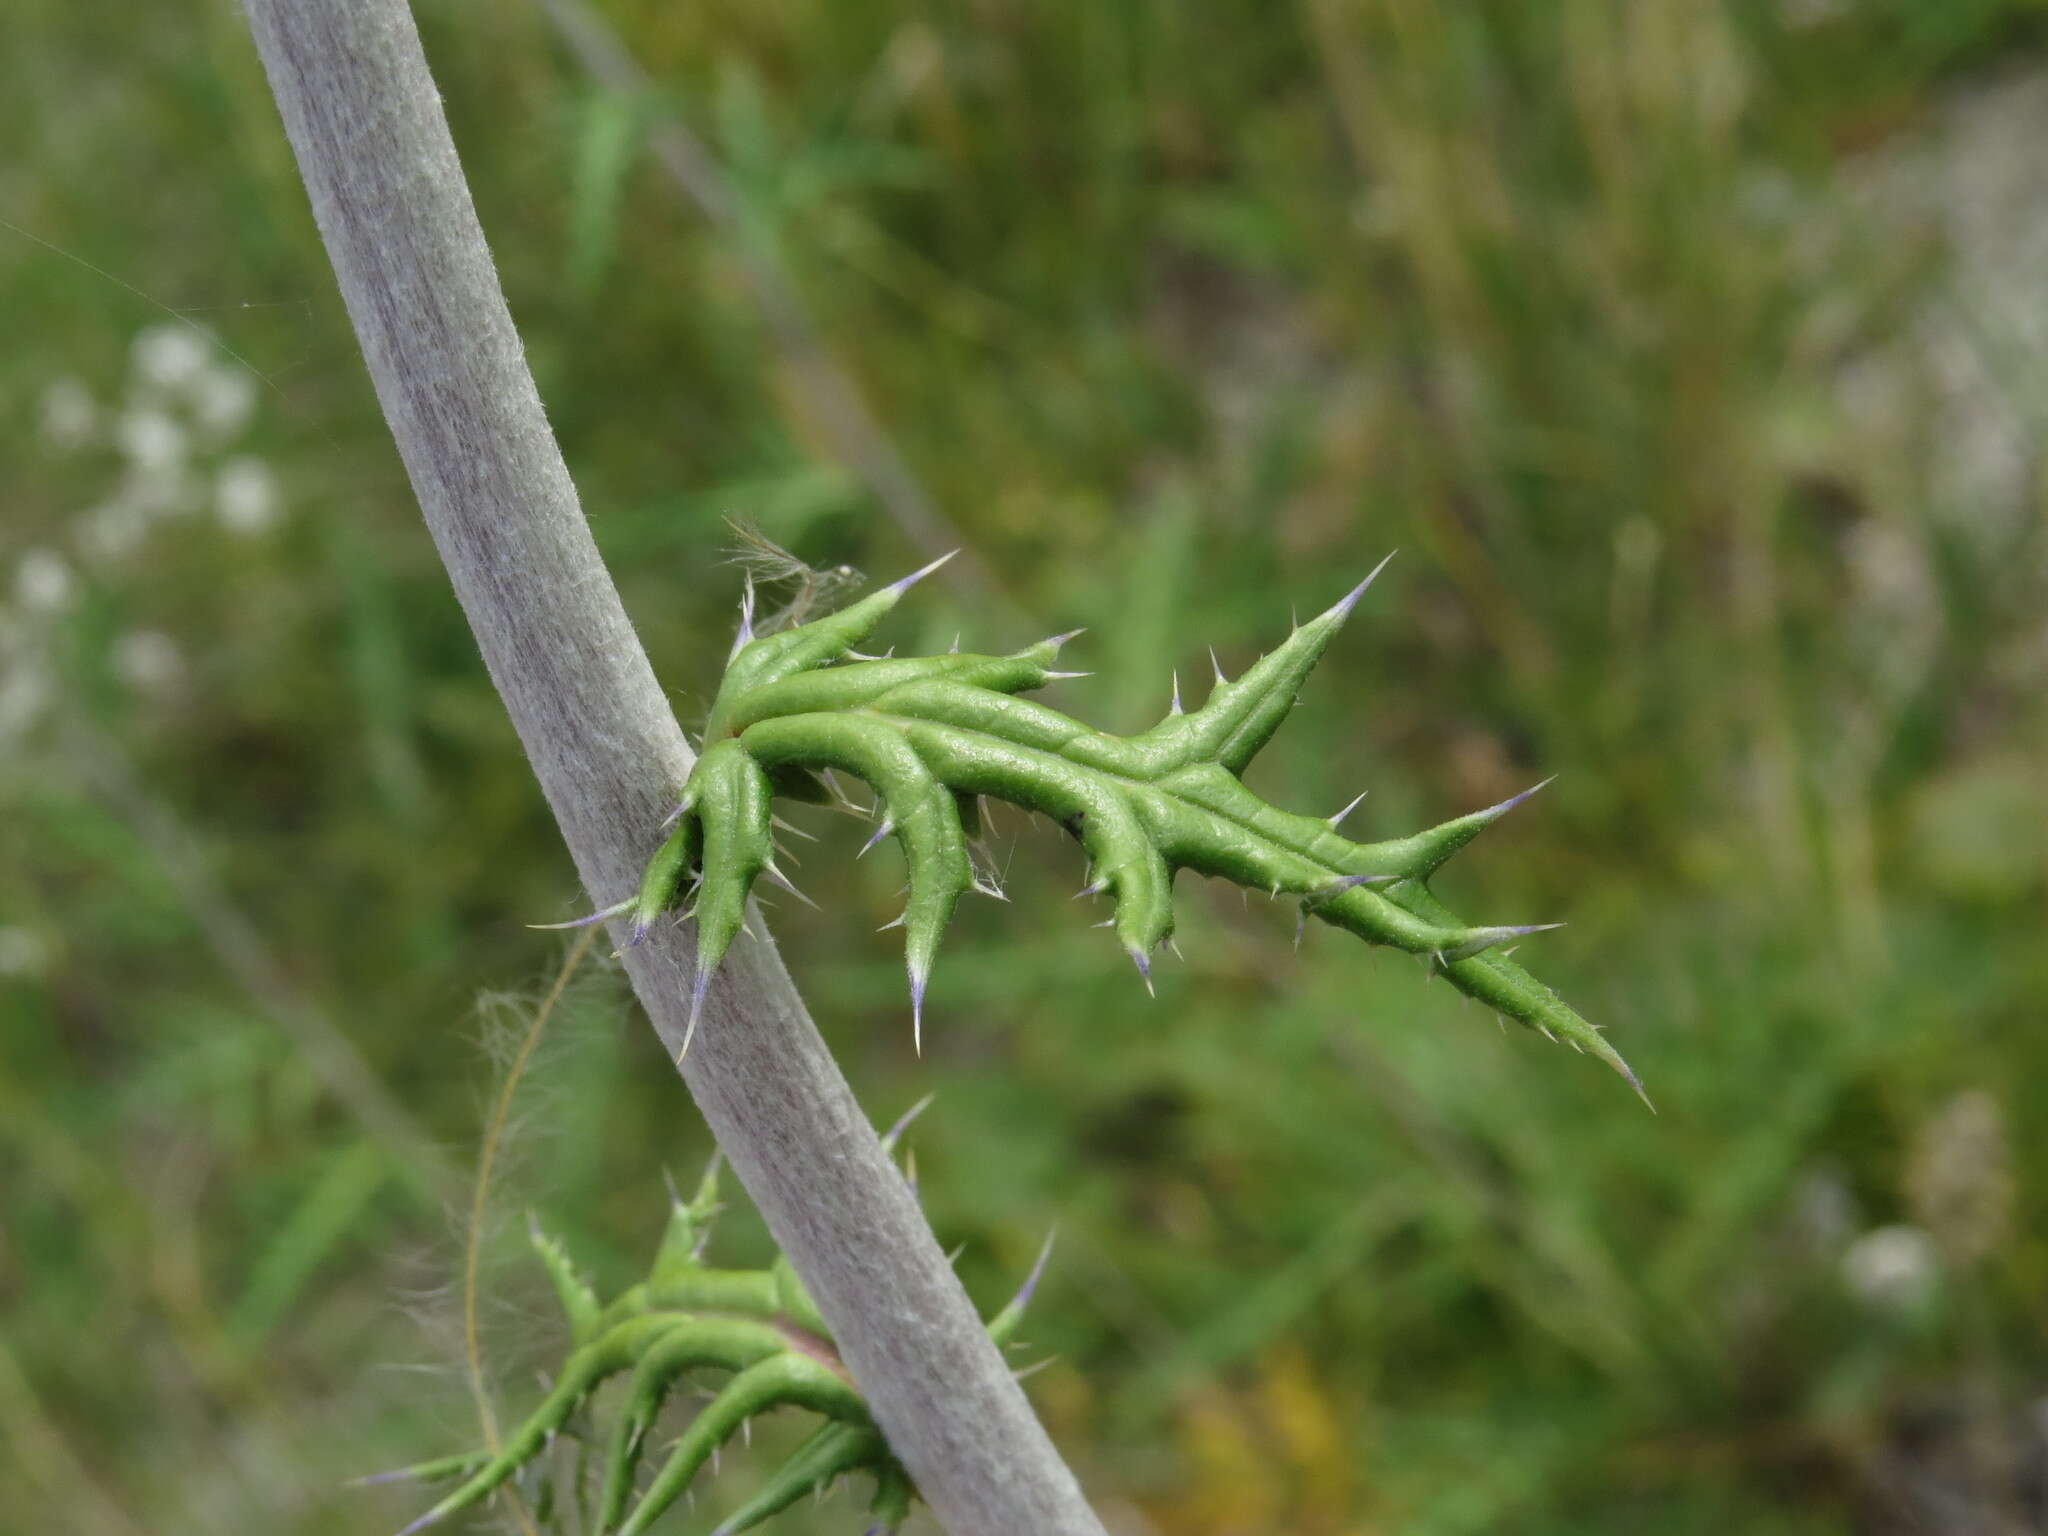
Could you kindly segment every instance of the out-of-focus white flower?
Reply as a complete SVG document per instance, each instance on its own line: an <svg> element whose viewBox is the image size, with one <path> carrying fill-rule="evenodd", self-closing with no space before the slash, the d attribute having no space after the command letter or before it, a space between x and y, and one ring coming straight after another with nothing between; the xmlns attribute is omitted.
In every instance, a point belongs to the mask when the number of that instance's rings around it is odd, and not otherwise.
<svg viewBox="0 0 2048 1536"><path fill-rule="evenodd" d="M70 450L83 446L91 438L97 419L97 410L87 387L75 377L64 377L55 381L45 390L41 404L40 429L45 440L57 449Z"/></svg>
<svg viewBox="0 0 2048 1536"><path fill-rule="evenodd" d="M24 608L34 612L49 613L67 606L73 595L74 584L71 569L62 556L51 550L39 547L26 552L17 564L15 585L17 602Z"/></svg>
<svg viewBox="0 0 2048 1536"><path fill-rule="evenodd" d="M146 475L160 474L174 470L182 464L187 450L186 432L167 412L151 407L138 407L125 412L115 427L115 441L138 473Z"/></svg>
<svg viewBox="0 0 2048 1536"><path fill-rule="evenodd" d="M143 692L156 692L175 682L183 670L182 654L174 641L161 631L141 630L124 634L115 643L112 657L114 670L127 683Z"/></svg>
<svg viewBox="0 0 2048 1536"><path fill-rule="evenodd" d="M277 520L280 510L280 498L275 478L268 465L259 459L240 456L223 464L217 477L215 499L217 514L223 526L233 532L252 535L265 531Z"/></svg>
<svg viewBox="0 0 2048 1536"><path fill-rule="evenodd" d="M100 560L117 561L129 555L139 546L148 531L148 520L143 509L125 496L117 497L83 513L79 518L78 544L86 554Z"/></svg>
<svg viewBox="0 0 2048 1536"><path fill-rule="evenodd" d="M47 947L38 935L29 930L14 926L0 926L0 976L32 976L40 974L47 964Z"/></svg>
<svg viewBox="0 0 2048 1536"><path fill-rule="evenodd" d="M1920 1308L1931 1298L1939 1278L1939 1259L1933 1237L1920 1227L1900 1224L1877 1228L1862 1235L1844 1252L1841 1272L1848 1289L1859 1299L1875 1309L1904 1312Z"/></svg>
<svg viewBox="0 0 2048 1536"><path fill-rule="evenodd" d="M237 367L221 365L208 368L193 384L190 397L194 416L201 429L216 443L230 439L246 425L254 409L257 395L256 383L247 372Z"/></svg>
<svg viewBox="0 0 2048 1536"><path fill-rule="evenodd" d="M212 349L202 335L185 325L162 324L145 329L137 335L132 345L132 360L137 378L146 384L161 388L176 388L194 382L208 367Z"/></svg>

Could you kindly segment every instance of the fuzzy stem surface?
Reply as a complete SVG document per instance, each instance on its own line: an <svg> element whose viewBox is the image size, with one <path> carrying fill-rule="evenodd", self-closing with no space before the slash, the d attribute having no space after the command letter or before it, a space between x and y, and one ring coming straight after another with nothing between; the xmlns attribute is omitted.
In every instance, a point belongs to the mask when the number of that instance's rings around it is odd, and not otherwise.
<svg viewBox="0 0 2048 1536"><path fill-rule="evenodd" d="M435 544L590 897L602 909L631 894L692 758L601 561L524 359L405 0L246 0L252 30L371 376ZM955 1536L1101 1536L1102 1531L988 1335L812 1023L770 939L738 945L712 985L683 1076L715 1135L826 1318L875 1417L943 1526ZM624 955L635 992L672 1055L682 1043L692 985L692 934L666 926Z"/></svg>

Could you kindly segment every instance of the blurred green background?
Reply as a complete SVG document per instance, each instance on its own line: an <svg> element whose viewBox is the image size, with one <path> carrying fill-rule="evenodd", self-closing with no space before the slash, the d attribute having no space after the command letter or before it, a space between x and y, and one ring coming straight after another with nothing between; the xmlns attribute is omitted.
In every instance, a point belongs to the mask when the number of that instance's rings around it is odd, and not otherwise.
<svg viewBox="0 0 2048 1536"><path fill-rule="evenodd" d="M685 725L702 712L735 618L732 515L814 564L891 578L953 541L972 552L891 621L902 646L1006 649L1084 623L1058 704L1117 731L1146 725L1214 647L1231 671L1401 548L1252 780L1280 805L1333 810L1369 787L1351 827L1394 834L1561 776L1445 874L1453 903L1486 921L1570 920L1523 951L1643 1072L1659 1117L1593 1064L1494 1023L1398 960L1322 930L1292 953L1292 914L1191 878L1157 1002L1070 897L1081 867L1063 838L997 813L1012 902L962 909L914 1057L896 944L897 855L851 860L865 829L821 812L798 880L825 908L770 914L823 1028L878 1122L935 1091L913 1139L927 1209L982 1304L999 1304L1055 1223L1058 1255L1033 1313L1034 1399L1118 1533L2013 1532L2047 1529L2048 557L2039 430L2048 408L2048 8L2015 0L1310 0L1282 5L602 0L648 88L608 80L564 40L565 7L422 0L422 26L515 314L600 542ZM423 1501L345 1479L471 1443L456 1294L476 1147L499 1060L560 965L574 878L427 543L365 377L241 20L227 0L132 6L15 0L0 61L0 487L0 1528L84 1533L392 1530ZM529 1207L568 1237L609 1290L633 1278L708 1137L614 973L590 965L549 1027L488 1199L481 1340L503 1411L522 1412L563 1343L520 1233ZM737 1454L669 1529L706 1530L768 1462ZM859 1530L845 1495L774 1529ZM719 1252L765 1260L759 1223L735 1210Z"/></svg>

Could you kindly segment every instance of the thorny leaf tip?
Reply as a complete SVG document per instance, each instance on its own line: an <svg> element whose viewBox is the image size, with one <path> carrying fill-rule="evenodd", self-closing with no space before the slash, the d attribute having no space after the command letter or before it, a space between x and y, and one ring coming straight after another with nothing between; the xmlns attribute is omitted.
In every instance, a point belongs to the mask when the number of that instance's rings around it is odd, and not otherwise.
<svg viewBox="0 0 2048 1536"><path fill-rule="evenodd" d="M1347 618L1358 602L1399 551L1389 553L1362 581L1328 610L1324 616L1340 622Z"/></svg>
<svg viewBox="0 0 2048 1536"><path fill-rule="evenodd" d="M905 592L949 562L960 552L956 549L940 556L919 569L891 584L887 590L899 595Z"/></svg>

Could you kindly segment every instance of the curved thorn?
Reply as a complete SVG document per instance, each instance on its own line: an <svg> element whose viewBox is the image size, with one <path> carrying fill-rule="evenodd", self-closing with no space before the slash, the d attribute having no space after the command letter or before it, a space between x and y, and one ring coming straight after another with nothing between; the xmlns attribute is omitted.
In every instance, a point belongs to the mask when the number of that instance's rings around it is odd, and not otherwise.
<svg viewBox="0 0 2048 1536"><path fill-rule="evenodd" d="M1057 1229L1052 1227L1047 1233L1032 1267L1020 1289L1009 1305L1020 1313L1027 1309L1046 1271L1055 1246Z"/></svg>
<svg viewBox="0 0 2048 1536"><path fill-rule="evenodd" d="M881 1143L886 1153L893 1151L899 1140L911 1125L934 1101L936 1096L935 1092L926 1094L904 1112L881 1138Z"/></svg>
<svg viewBox="0 0 2048 1536"><path fill-rule="evenodd" d="M1047 1268L1054 1248L1057 1228L1049 1229L1031 1269L1017 1292L988 1324L989 1335L999 1344L1006 1342L1031 1302Z"/></svg>
<svg viewBox="0 0 2048 1536"><path fill-rule="evenodd" d="M559 931L589 927L623 914L633 906L635 900L629 897L609 907L580 918L556 923L528 924L524 926L533 931Z"/></svg>
<svg viewBox="0 0 2048 1536"><path fill-rule="evenodd" d="M1209 647L1209 656L1212 663L1215 684L1219 686L1227 684L1228 680L1222 669L1213 645Z"/></svg>

